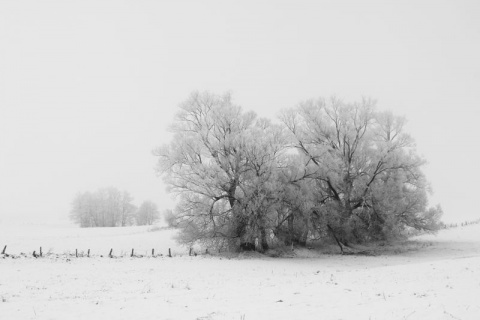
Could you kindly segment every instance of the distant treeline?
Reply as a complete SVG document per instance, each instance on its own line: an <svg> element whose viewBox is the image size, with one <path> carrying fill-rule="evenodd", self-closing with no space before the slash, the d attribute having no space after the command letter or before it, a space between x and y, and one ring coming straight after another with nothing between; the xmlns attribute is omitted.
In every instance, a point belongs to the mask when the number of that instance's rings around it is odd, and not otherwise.
<svg viewBox="0 0 480 320"><path fill-rule="evenodd" d="M132 202L134 198L126 191L121 191L113 187L99 189L95 192L88 192L78 193L75 197L72 203L72 208L70 212L70 218L82 227L116 227L134 225L152 225L159 217L159 213L157 205L151 201L144 201L138 209Z"/></svg>
<svg viewBox="0 0 480 320"><path fill-rule="evenodd" d="M445 229L456 228L460 226L464 226L476 224L480 224L480 219L476 219L478 220L474 220L462 222L459 224L457 223L443 224L443 228Z"/></svg>

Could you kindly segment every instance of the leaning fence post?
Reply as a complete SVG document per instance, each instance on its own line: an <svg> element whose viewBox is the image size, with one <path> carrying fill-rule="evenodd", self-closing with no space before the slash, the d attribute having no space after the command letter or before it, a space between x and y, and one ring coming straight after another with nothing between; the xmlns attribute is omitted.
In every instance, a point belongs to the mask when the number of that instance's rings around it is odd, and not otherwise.
<svg viewBox="0 0 480 320"><path fill-rule="evenodd" d="M35 249L33 252L33 255L36 259L37 257L37 255Z"/></svg>
<svg viewBox="0 0 480 320"><path fill-rule="evenodd" d="M2 251L2 254L5 254L7 246L8 245L5 245Z"/></svg>
<svg viewBox="0 0 480 320"><path fill-rule="evenodd" d="M112 248L109 253L109 257L112 258L112 256L113 248Z"/></svg>

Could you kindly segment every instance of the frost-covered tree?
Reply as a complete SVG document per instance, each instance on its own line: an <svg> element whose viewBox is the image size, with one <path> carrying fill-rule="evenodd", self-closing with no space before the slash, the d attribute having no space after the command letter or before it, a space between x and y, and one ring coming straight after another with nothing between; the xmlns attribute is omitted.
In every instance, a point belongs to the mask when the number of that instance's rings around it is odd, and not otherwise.
<svg viewBox="0 0 480 320"><path fill-rule="evenodd" d="M88 227L93 227L100 226L99 215L98 217L97 201L96 197L90 192L86 192L84 193L78 193L72 202L72 207L70 213L70 217L74 222L79 224L81 228Z"/></svg>
<svg viewBox="0 0 480 320"><path fill-rule="evenodd" d="M247 223L243 224L250 230L250 237L246 243L253 243L256 239L258 248L262 251L269 249L268 240L269 236L273 230L278 216L278 212L281 208L281 201L283 185L282 179L282 172L287 163L287 158L285 157L286 143L284 131L282 127L273 124L269 121L264 119L257 119L254 125L246 131L245 156L246 160L244 173L239 186L241 190L237 198L241 209L240 213Z"/></svg>
<svg viewBox="0 0 480 320"><path fill-rule="evenodd" d="M70 212L70 218L82 227L108 227L125 226L131 224L131 220L136 208L131 202L133 199L127 191L122 192L113 187L99 189L95 192L78 193L72 203L72 208Z"/></svg>
<svg viewBox="0 0 480 320"><path fill-rule="evenodd" d="M158 207L154 202L150 201L147 200L142 203L138 209L136 213L136 219L137 225L152 225L155 221L159 219L159 212Z"/></svg>
<svg viewBox="0 0 480 320"><path fill-rule="evenodd" d="M312 214L324 230L330 231L338 242L343 243L380 239L399 234L408 227L433 231L437 229L440 210L427 208L427 193L429 189L421 168L425 161L416 154L413 139L403 131L406 119L394 116L390 113L376 111L374 101L365 99L359 102L349 104L334 98L328 101L323 99L301 103L297 108L285 111L281 118L291 134L291 144L303 157L304 171L299 173L295 180L307 179L315 182L316 203L312 208Z"/></svg>
<svg viewBox="0 0 480 320"><path fill-rule="evenodd" d="M230 95L219 96L208 93L193 93L180 107L171 129L174 134L172 142L157 149L154 154L159 157L158 169L170 191L178 196L179 203L174 212L178 224L182 231L182 240L186 242L203 241L222 246L252 248L257 239L262 250L268 248L267 239L270 228L269 220L272 213L277 163L285 147L283 129L264 119L258 119L253 112L244 112L241 107L232 102Z"/></svg>
<svg viewBox="0 0 480 320"><path fill-rule="evenodd" d="M122 227L128 226L133 224L133 222L137 208L133 203L132 205L133 198L127 191L123 191L120 201L120 222Z"/></svg>
<svg viewBox="0 0 480 320"><path fill-rule="evenodd" d="M290 155L288 159L287 164L282 170L280 181L281 183L281 189L278 198L280 202L277 212L277 222L274 231L276 237L287 245L298 245L305 246L312 229L311 212L314 202L314 181L304 178L305 167L304 169L303 157L297 155Z"/></svg>
<svg viewBox="0 0 480 320"><path fill-rule="evenodd" d="M274 237L286 244L305 245L309 239L334 238L341 247L350 242L364 242L401 235L410 228L435 231L438 225L441 208L427 208L429 187L421 168L425 161L416 154L413 139L404 132L405 119L386 112L377 112L374 101L365 99L355 103L345 103L337 99L308 101L282 114L280 125L258 117L252 112L244 112L240 106L234 104L229 95L220 96L208 93L193 93L180 107L171 129L174 135L171 143L158 148L154 153L159 158L157 169L170 191L177 196L178 204L169 216L169 224L181 228L180 240L185 243L200 242L236 248L267 250Z"/></svg>

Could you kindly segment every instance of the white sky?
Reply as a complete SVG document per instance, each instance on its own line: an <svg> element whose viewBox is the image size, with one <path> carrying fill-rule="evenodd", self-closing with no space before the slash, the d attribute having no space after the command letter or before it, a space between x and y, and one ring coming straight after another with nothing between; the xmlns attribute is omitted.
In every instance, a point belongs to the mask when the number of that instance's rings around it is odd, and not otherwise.
<svg viewBox="0 0 480 320"><path fill-rule="evenodd" d="M0 222L13 217L32 220L67 217L71 201L77 192L112 186L128 190L134 197L137 205L149 198L164 208L172 204L153 170L156 161L150 150L168 140L166 129L178 105L194 90L218 92L233 91L235 102L262 115L273 117L279 109L293 106L302 100L335 94L348 100L359 99L363 95L377 99L380 108L390 109L409 118L409 130L417 140L418 150L430 161L425 170L435 192L434 201L442 204L447 222L480 217L476 204L480 174L478 167L480 134L477 130L480 93L480 1L235 1L115 1L95 0L69 1L4 0L0 2Z"/></svg>

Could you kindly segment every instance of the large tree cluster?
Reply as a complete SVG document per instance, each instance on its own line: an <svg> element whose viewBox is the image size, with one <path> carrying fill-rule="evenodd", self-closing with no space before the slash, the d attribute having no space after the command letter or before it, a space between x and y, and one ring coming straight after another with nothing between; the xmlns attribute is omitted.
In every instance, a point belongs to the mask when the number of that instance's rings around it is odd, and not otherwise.
<svg viewBox="0 0 480 320"><path fill-rule="evenodd" d="M122 227L135 224L140 225L152 224L160 216L156 204L150 201L146 201L138 208L132 203L133 197L126 191L121 191L113 187L99 189L95 192L88 192L78 193L73 200L70 214L70 218L82 227Z"/></svg>
<svg viewBox="0 0 480 320"><path fill-rule="evenodd" d="M297 244L304 245L310 239L334 239L341 247L349 243L365 242L399 236L411 228L429 231L438 230L441 208L427 208L429 186L421 170L424 160L417 155L413 139L404 131L405 119L386 112L377 111L374 101L365 99L359 102L347 103L337 99L308 101L282 113L277 122L258 117L252 112L246 112L232 102L230 95L220 96L208 93L193 93L180 107L171 128L174 136L170 144L159 147L154 153L158 158L158 170L171 192L177 195L178 204L173 213L174 223L182 229L181 238L185 243L202 242L224 247L265 250L273 243Z"/></svg>

